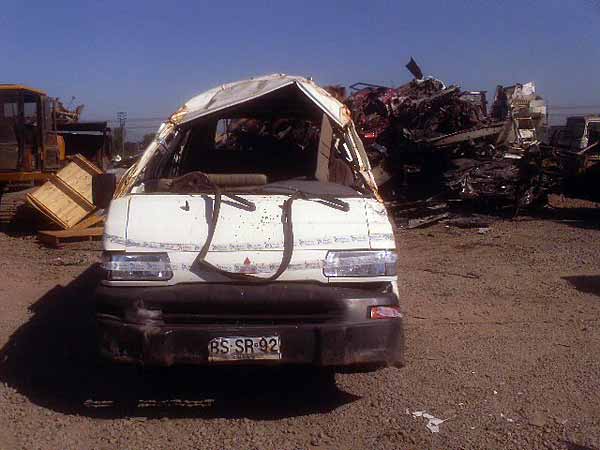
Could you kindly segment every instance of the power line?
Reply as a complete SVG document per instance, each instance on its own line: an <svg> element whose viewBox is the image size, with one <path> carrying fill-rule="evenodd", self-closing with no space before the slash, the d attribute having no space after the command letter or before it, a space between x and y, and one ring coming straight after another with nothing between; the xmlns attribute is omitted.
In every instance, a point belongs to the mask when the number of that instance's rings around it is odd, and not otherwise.
<svg viewBox="0 0 600 450"><path fill-rule="evenodd" d="M600 104L596 104L598 105L570 105L572 106L564 105L548 105L548 108L552 110L558 109L558 110L562 109L566 110L583 109L591 109L600 110Z"/></svg>
<svg viewBox="0 0 600 450"><path fill-rule="evenodd" d="M117 118L119 125L120 130L121 146L121 155L124 155L125 143L125 126L127 118L127 114L128 113L120 111L122 112L117 112Z"/></svg>
<svg viewBox="0 0 600 450"><path fill-rule="evenodd" d="M138 118L127 118L128 121L142 122L145 121L158 121L163 122L167 120L167 118L161 117L142 117ZM112 119L108 119L107 122L118 122L118 118L117 120Z"/></svg>

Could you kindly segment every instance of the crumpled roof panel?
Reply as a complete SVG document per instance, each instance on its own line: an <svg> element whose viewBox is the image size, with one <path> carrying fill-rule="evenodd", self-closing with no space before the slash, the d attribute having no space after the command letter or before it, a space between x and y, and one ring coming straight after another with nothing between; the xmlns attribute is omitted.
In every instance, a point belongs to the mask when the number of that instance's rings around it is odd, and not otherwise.
<svg viewBox="0 0 600 450"><path fill-rule="evenodd" d="M180 124L186 123L199 118L260 97L294 84L314 103L335 122L342 127L346 126L350 120L350 114L347 108L340 102L323 89L316 85L313 81L303 77L280 74L271 74L246 80L225 84L209 90L191 99L176 113L172 117L173 121Z"/></svg>

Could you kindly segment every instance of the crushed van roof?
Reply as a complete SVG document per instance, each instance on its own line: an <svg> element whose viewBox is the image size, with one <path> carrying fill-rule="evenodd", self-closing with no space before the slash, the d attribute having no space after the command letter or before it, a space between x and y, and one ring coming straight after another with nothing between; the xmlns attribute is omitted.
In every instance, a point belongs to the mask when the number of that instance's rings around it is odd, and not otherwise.
<svg viewBox="0 0 600 450"><path fill-rule="evenodd" d="M271 74L236 82L225 84L209 90L191 99L179 110L171 116L171 121L180 124L186 123L208 115L269 94L292 85L296 85L300 91L335 122L342 127L346 126L351 120L349 111L345 105L340 102L311 80L300 76L291 76L283 74Z"/></svg>

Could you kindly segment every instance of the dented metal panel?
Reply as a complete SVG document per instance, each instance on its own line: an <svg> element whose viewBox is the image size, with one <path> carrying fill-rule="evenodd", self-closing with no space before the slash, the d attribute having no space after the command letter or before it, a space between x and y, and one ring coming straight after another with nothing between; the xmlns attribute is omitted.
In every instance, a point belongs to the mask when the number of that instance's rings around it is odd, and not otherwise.
<svg viewBox="0 0 600 450"><path fill-rule="evenodd" d="M175 117L170 118L176 123L181 124L186 123L202 117L255 99L291 85L296 85L312 101L335 122L342 127L346 126L350 120L350 114L346 107L325 90L316 85L313 81L303 77L280 74L273 74L232 83L222 85L205 92L189 100Z"/></svg>

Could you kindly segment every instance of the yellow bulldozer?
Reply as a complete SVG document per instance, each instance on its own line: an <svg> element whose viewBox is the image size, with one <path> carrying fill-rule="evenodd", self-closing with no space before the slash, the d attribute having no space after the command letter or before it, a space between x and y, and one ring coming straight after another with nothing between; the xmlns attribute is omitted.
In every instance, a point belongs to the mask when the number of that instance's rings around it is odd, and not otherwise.
<svg viewBox="0 0 600 450"><path fill-rule="evenodd" d="M0 84L0 184L43 180L47 179L47 173L55 171L60 168L60 161L65 159L65 149L64 140L56 133L56 121L54 117L54 102L44 91L20 85L12 85Z"/></svg>

